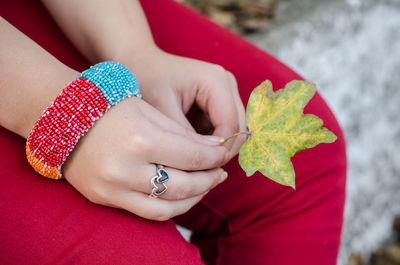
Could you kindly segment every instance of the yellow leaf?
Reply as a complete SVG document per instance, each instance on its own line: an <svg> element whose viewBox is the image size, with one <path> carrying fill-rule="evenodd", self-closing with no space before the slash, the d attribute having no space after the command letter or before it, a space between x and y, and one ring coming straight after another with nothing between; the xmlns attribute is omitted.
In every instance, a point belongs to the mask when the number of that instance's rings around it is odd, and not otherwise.
<svg viewBox="0 0 400 265"><path fill-rule="evenodd" d="M333 143L338 138L332 132L322 126L324 122L315 115L309 114L303 114L303 109L316 92L314 84L304 81L300 81L294 80L286 85L284 88L274 92L270 81L265 81L255 88L251 94L248 103L246 113L246 117L249 130L249 137L240 150L239 157L239 163L248 176L253 175L256 171L260 171L263 175L281 184L295 188L295 173L290 158L299 151L313 147L321 143Z"/></svg>

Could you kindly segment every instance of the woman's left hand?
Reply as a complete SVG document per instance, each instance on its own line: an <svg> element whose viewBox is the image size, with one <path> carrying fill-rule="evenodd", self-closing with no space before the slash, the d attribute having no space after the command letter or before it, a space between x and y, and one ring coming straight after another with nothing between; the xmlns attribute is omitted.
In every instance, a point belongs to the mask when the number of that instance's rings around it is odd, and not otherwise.
<svg viewBox="0 0 400 265"><path fill-rule="evenodd" d="M211 134L218 137L225 138L235 133L246 130L245 111L239 95L236 81L233 74L218 65L184 57L172 55L155 48L144 52L142 57L135 55L135 60L122 62L134 72L138 80L144 100L158 109L163 113L188 128L194 129L198 132L204 134ZM230 151L229 159L237 154L245 139L245 135L239 135L225 144Z"/></svg>

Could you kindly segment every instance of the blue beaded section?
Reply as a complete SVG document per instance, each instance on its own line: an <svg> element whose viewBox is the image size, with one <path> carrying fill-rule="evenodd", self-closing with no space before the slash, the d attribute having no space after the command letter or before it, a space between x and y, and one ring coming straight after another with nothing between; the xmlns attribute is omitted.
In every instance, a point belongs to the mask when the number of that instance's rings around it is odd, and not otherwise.
<svg viewBox="0 0 400 265"><path fill-rule="evenodd" d="M135 96L141 98L139 86L137 81L133 73L127 68L121 64L109 61L106 61L95 65L91 67L87 70L81 73L78 78L83 77L91 81L96 87L100 89L103 95L107 100L111 106L116 105L118 102L126 97Z"/></svg>

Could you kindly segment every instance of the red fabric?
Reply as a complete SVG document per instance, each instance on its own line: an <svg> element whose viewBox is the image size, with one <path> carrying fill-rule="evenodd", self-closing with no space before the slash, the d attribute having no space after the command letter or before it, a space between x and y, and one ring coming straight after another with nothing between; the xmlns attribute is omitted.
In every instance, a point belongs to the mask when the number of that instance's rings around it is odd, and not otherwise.
<svg viewBox="0 0 400 265"><path fill-rule="evenodd" d="M78 264L201 264L200 253L204 262L211 264L331 265L336 263L341 231L345 196L346 154L343 134L331 111L318 93L306 107L305 112L316 114L325 121L325 126L339 137L334 144L322 144L310 150L300 152L292 159L296 173L296 191L272 182L260 174L247 178L235 158L225 167L229 174L228 180L213 190L197 205L187 213L173 220L193 230L192 242L198 247L186 242L175 229L173 221L155 222L142 219L124 211L95 205L86 200L65 181L48 180L35 173L26 161L24 150L24 139L0 127L0 264L55 264L59 263ZM247 102L251 90L263 80L270 79L275 88L283 87L289 80L302 78L271 56L184 6L169 0L143 0L142 4L158 45L169 52L208 61L222 65L236 76L243 102ZM69 44L41 5L34 1L20 0L0 4L1 15L64 63L80 71L90 66L80 54Z"/></svg>

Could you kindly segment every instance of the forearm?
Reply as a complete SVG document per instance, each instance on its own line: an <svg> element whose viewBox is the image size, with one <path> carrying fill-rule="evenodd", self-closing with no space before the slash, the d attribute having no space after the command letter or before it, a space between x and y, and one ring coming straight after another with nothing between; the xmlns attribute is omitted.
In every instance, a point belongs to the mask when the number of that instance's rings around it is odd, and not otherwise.
<svg viewBox="0 0 400 265"><path fill-rule="evenodd" d="M142 60L143 54L150 53L157 48L154 42L146 19L140 4L137 0L117 0L113 1L105 0L88 0L84 1L76 0L43 0L43 2L58 24L76 47L85 55L87 59L93 63L106 60L113 60L123 63L127 56L130 59Z"/></svg>
<svg viewBox="0 0 400 265"><path fill-rule="evenodd" d="M40 117L43 111L68 83L77 77L78 73L64 65L34 42L24 35L2 18L0 18L0 121L0 125L26 138L33 126L35 121Z"/></svg>

